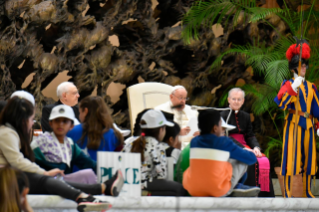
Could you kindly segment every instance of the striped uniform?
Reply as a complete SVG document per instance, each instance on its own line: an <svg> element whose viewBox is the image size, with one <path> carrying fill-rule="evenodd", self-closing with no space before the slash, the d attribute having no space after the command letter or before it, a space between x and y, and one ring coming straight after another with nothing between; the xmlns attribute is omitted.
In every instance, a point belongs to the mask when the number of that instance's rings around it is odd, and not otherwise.
<svg viewBox="0 0 319 212"><path fill-rule="evenodd" d="M213 134L205 134L193 138L190 145L190 165L183 175L183 187L193 196L210 196L219 197L224 195L229 191L231 187L232 169L232 165L228 162L229 158L235 159L248 165L253 165L256 161L254 153L245 150L234 144L232 140L226 137L218 137Z"/></svg>
<svg viewBox="0 0 319 212"><path fill-rule="evenodd" d="M298 115L297 118L298 125L297 129L297 139L294 164L294 174L303 173L303 197L314 197L311 193L310 189L311 177L316 174L316 150L314 126L314 120ZM283 138L283 145L281 169L281 173L284 177L285 193L286 197L290 191L290 177L292 174L292 160L294 129L295 118L295 113L288 113L285 118L285 122ZM319 107L318 92L315 85L305 80L300 86L299 93L298 111L307 112L315 118L315 122L318 122L317 118L319 118ZM290 109L295 110L297 98L297 93L292 89L291 85L295 79L291 79L282 83L279 93L274 100L282 110Z"/></svg>

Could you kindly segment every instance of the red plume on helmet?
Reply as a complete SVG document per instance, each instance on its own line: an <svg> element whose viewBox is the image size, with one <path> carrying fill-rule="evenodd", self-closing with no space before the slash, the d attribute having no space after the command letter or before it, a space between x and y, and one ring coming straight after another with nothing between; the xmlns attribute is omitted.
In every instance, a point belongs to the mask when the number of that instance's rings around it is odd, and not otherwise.
<svg viewBox="0 0 319 212"><path fill-rule="evenodd" d="M292 44L294 45L291 45L288 49L286 53L286 57L290 62L292 58L293 57L296 55L299 55L300 53L300 46L299 44L297 48L296 49L296 44ZM307 43L303 43L302 46L302 59L307 60L310 58L310 52L311 50L308 44Z"/></svg>

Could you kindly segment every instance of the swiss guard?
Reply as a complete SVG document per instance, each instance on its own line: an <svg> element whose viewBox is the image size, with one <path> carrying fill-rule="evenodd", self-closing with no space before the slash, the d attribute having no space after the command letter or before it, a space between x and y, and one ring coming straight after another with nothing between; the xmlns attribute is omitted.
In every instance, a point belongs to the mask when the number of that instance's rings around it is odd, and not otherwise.
<svg viewBox="0 0 319 212"><path fill-rule="evenodd" d="M315 176L317 168L316 161L315 129L319 136L319 132L318 127L319 109L318 91L315 85L305 79L306 72L309 66L308 60L310 57L310 48L308 44L305 40L297 40L297 43L290 46L286 53L286 57L289 62L289 69L293 73L293 78L289 80L285 80L281 85L279 92L274 100L281 109L287 111L284 128L281 169L281 174L284 179L285 197L291 197L292 186L293 175L301 173L303 181L303 197L314 198L314 196L311 192L311 179Z"/></svg>

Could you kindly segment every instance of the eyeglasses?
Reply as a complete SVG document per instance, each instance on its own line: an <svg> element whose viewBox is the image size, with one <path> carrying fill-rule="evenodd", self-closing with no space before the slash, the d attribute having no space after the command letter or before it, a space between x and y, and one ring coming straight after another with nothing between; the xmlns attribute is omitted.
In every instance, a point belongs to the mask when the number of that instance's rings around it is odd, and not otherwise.
<svg viewBox="0 0 319 212"><path fill-rule="evenodd" d="M177 96L173 94L179 101L188 101L190 99L188 97L184 98L180 97L177 97Z"/></svg>
<svg viewBox="0 0 319 212"><path fill-rule="evenodd" d="M231 98L232 101L237 102L235 101L240 102L244 99L240 98Z"/></svg>

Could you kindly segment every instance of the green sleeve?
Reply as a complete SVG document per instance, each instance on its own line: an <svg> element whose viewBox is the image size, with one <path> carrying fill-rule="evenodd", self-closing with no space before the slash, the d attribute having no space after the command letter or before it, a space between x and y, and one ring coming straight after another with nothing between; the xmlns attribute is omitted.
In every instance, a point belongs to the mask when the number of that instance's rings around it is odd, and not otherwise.
<svg viewBox="0 0 319 212"><path fill-rule="evenodd" d="M190 144L188 144L182 151L178 160L175 167L174 174L174 181L176 181L182 183L183 179L183 174L189 166L190 148Z"/></svg>

